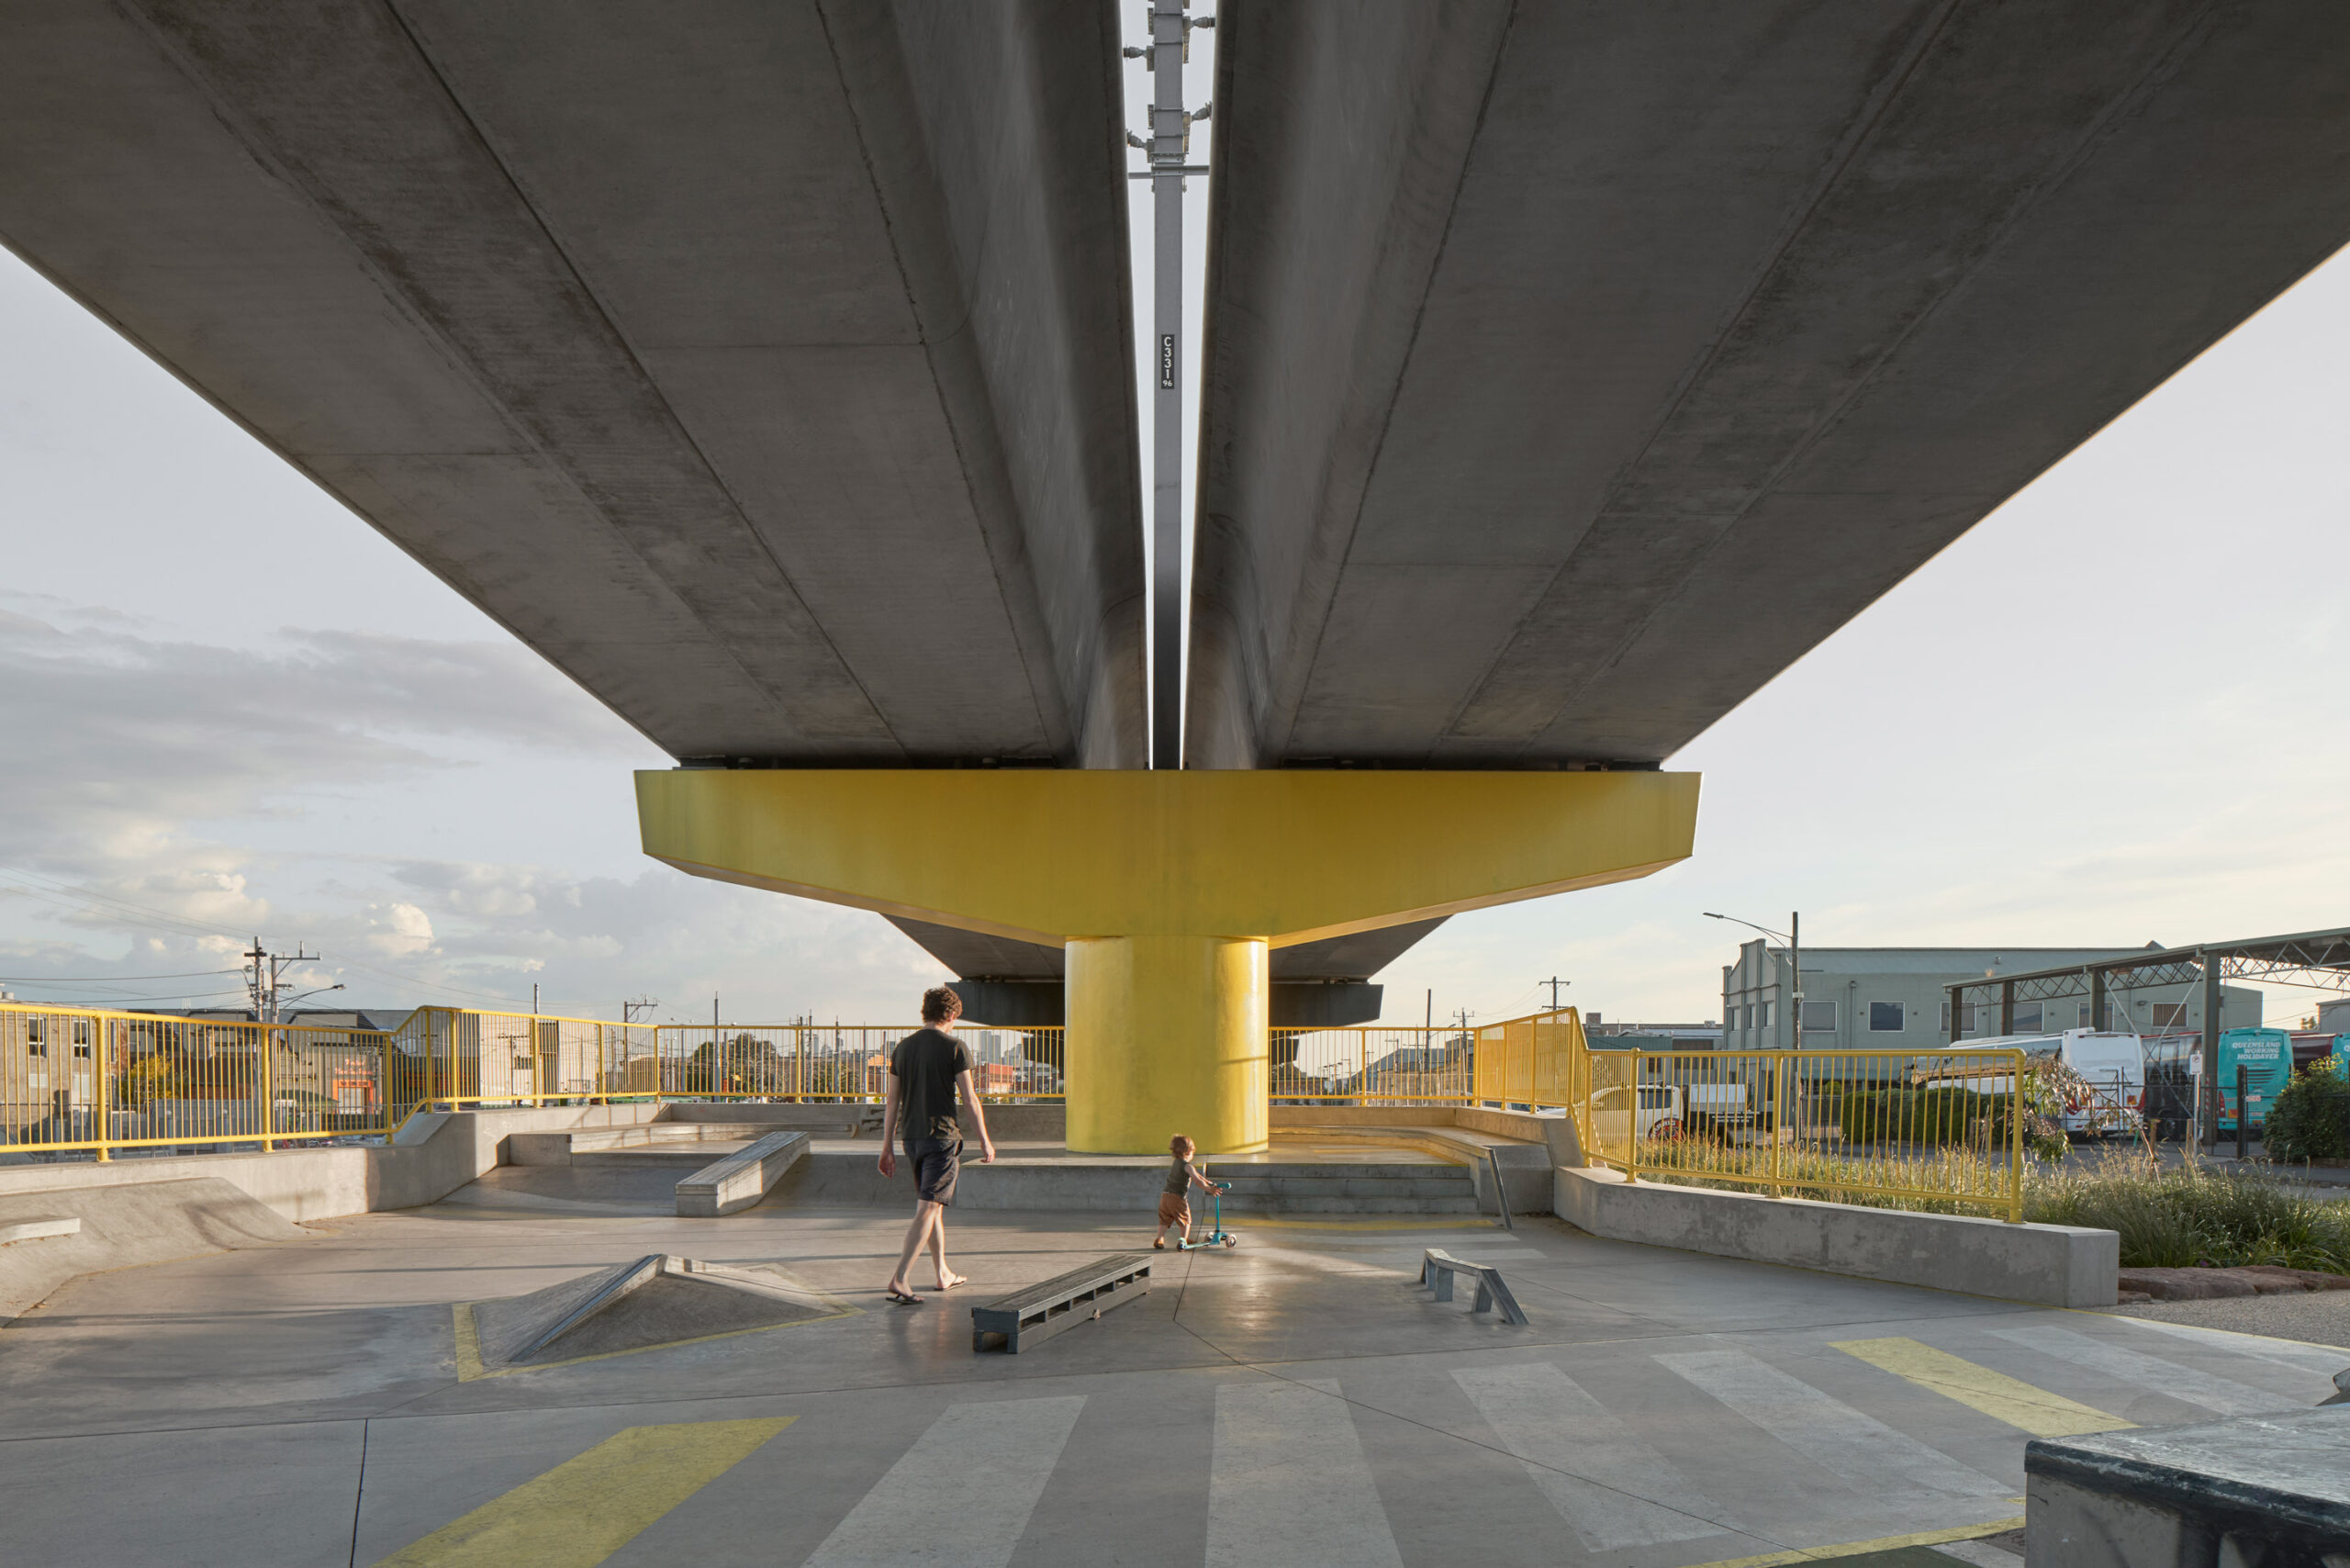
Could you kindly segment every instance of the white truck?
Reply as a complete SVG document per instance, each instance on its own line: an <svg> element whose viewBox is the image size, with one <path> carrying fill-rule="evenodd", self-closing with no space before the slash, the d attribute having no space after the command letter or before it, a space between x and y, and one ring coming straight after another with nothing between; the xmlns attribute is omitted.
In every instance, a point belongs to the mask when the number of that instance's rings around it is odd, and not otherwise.
<svg viewBox="0 0 2350 1568"><path fill-rule="evenodd" d="M2027 1058L2055 1058L2078 1075L2086 1086L2067 1098L2063 1119L2067 1134L2076 1137L2136 1137L2142 1124L2145 1089L2144 1051L2139 1036L2128 1033L2076 1029L2057 1033L1970 1039L1953 1045L1946 1054L1946 1067L1927 1080L1928 1085L1963 1087L1991 1093L2006 1093L2009 1086L2006 1073L1986 1076L1966 1070L1964 1059L1970 1054L1998 1050L2021 1050Z"/></svg>

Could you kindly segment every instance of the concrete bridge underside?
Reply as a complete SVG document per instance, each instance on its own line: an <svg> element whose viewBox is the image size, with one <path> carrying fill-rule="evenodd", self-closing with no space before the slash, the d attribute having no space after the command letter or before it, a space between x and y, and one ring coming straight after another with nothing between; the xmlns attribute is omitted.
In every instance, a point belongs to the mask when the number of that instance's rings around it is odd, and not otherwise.
<svg viewBox="0 0 2350 1568"><path fill-rule="evenodd" d="M1174 788L1101 790L1086 826L1101 854L994 919L1007 891L826 857L834 819L755 820L786 800L862 812L856 791L783 783L800 770L1027 769L1024 861L976 835L938 847L1032 880L1069 837L1045 809L1080 771L1147 765L1144 572L1119 39L1113 8L1087 0L686 0L654 7L596 0L34 0L0 7L0 238L697 773L653 777L677 864L882 911L944 955L996 940L996 979L1039 981L1055 941L1125 967L1109 1019L1202 1018L1259 1064L1272 985L1366 977L1447 913L1650 871L1687 853L1695 781L1521 801L1506 776L1651 769L2350 238L2350 9L2328 0L1757 0L1752 5L1416 0L1371 6L1225 0L1221 13L1185 760ZM1178 843L1224 847L1233 771L1332 767L1420 773L1361 790L1277 788L1305 833L1326 804L1360 824L1331 874L1400 879L1299 915L1252 864L1176 856ZM1548 849L1460 868L1489 796L1559 830ZM1194 925L1117 933L1074 913L1111 880L1135 893L1118 918L1156 918L1142 888L1179 893ZM1255 990L1161 992L1207 962L1198 942ZM1606 850L1578 825L1579 798L1619 813ZM715 788L747 765L774 770L765 796ZM878 858L912 830L865 823ZM1425 770L1487 772L1446 794ZM953 788L904 795L959 811Z"/></svg>
<svg viewBox="0 0 2350 1568"><path fill-rule="evenodd" d="M1351 763L1403 767L1653 765L1671 755L2350 239L2350 9L2326 0L2210 6L2200 0L1842 0L1460 2L1354 7L1223 0L1219 39L1187 766L1239 767Z"/></svg>

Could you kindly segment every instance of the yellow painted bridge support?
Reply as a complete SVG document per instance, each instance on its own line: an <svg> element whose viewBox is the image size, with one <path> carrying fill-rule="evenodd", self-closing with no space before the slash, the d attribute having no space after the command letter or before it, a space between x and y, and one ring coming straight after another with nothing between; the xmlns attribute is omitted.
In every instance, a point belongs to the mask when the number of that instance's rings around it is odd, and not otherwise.
<svg viewBox="0 0 2350 1568"><path fill-rule="evenodd" d="M1269 949L1646 876L1692 853L1698 776L1655 772L1524 772L679 769L636 776L645 852L692 874L1066 948L1068 1144L1090 1152L1156 1153L1179 1131L1213 1153L1253 1152L1267 1145Z"/></svg>

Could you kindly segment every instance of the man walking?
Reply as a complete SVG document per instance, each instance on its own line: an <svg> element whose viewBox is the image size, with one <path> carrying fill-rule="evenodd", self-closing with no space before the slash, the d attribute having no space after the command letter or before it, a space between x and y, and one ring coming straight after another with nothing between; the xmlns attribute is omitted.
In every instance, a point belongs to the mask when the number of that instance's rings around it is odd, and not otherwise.
<svg viewBox="0 0 2350 1568"><path fill-rule="evenodd" d="M891 1177L895 1169L894 1139L902 1126L904 1153L914 1178L918 1201L897 1267L887 1289L888 1300L901 1306L923 1305L908 1285L908 1271L925 1243L929 1244L942 1292L967 1282L949 1269L946 1256L944 1211L952 1202L963 1147L957 1110L957 1092L971 1111L982 1147L981 1163L991 1163L996 1155L973 1080L970 1052L951 1029L963 1006L953 990L936 986L924 992L921 1009L924 1027L900 1042L892 1051L885 1099L882 1149L878 1163L882 1177Z"/></svg>

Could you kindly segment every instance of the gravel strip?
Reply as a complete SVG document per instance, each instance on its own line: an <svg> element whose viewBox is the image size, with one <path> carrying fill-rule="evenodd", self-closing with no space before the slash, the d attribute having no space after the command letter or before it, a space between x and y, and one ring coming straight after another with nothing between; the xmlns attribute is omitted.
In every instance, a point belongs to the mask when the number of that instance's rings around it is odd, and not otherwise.
<svg viewBox="0 0 2350 1568"><path fill-rule="evenodd" d="M2137 1303L2102 1309L2115 1316L2154 1318L2196 1326L2350 1348L2350 1292L2328 1292L2205 1300Z"/></svg>

